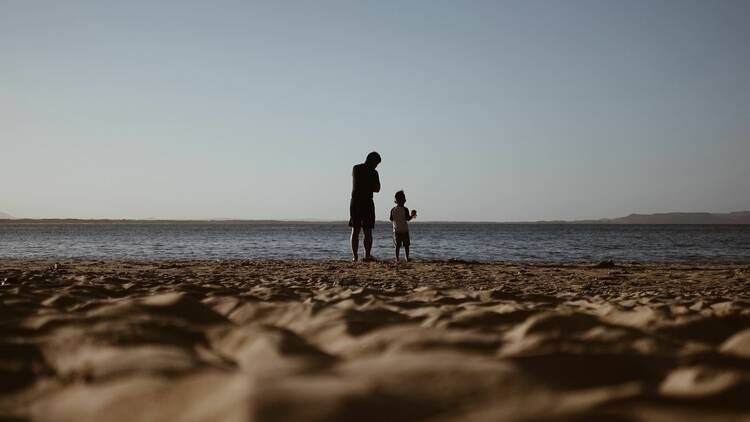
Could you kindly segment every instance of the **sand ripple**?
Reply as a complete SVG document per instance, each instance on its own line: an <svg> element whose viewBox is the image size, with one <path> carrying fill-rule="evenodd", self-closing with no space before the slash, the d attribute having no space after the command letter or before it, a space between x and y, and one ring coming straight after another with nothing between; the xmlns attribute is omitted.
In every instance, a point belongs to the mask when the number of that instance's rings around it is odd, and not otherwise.
<svg viewBox="0 0 750 422"><path fill-rule="evenodd" d="M696 268L676 265L577 266L452 263L419 263L397 266L381 263L183 262L130 263L124 262L26 262L0 261L0 380L0 418L63 421L185 420L189 421L304 420L534 420L538 419L711 420L750 418L750 269L745 266L722 265Z"/></svg>

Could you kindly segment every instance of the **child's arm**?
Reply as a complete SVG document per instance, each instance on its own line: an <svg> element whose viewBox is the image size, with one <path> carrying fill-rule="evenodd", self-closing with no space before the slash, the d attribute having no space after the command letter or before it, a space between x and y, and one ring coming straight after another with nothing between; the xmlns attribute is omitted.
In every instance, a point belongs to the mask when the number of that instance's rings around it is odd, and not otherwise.
<svg viewBox="0 0 750 422"><path fill-rule="evenodd" d="M412 210L410 214L407 208L405 211L406 215L406 221L411 221L411 220L416 218L417 214L416 215L416 210Z"/></svg>

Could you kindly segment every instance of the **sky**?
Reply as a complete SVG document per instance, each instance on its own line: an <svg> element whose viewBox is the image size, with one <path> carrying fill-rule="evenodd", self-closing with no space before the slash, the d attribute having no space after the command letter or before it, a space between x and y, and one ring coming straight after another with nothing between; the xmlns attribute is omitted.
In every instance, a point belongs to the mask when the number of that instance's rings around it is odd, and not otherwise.
<svg viewBox="0 0 750 422"><path fill-rule="evenodd" d="M352 167L375 149L383 158L379 170L383 190L375 198L377 218L386 219L396 190L405 189L408 207L417 209L423 221L521 221L615 217L629 214L681 211L725 212L750 208L750 4L743 0L437 1L68 1L0 0L0 210L20 218L138 218L347 219Z"/></svg>

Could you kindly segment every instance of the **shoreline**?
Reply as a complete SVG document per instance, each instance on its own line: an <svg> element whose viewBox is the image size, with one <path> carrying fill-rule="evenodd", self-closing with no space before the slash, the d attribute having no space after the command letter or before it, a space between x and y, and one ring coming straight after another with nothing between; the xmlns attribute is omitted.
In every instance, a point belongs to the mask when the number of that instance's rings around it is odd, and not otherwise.
<svg viewBox="0 0 750 422"><path fill-rule="evenodd" d="M700 270L714 268L718 270L725 268L750 268L750 260L744 261L614 261L532 261L475 260L463 259L414 259L408 263L403 259L397 264L394 259L355 262L344 259L273 259L242 259L238 258L212 259L205 258L187 259L150 259L92 258L88 257L74 258L49 258L29 259L7 258L0 257L0 267L3 263L26 264L53 264L57 263L78 264L108 264L127 263L143 265L154 264L240 264L244 263L257 264L286 264L290 265L305 264L331 264L355 266L360 265L392 265L396 266L443 265L514 266L575 268L582 269L632 269L650 267L664 267L682 270Z"/></svg>

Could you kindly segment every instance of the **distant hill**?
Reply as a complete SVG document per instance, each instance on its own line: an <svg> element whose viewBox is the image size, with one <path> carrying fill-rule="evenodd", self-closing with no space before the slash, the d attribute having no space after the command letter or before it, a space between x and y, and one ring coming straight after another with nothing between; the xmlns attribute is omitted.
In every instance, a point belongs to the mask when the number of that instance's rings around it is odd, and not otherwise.
<svg viewBox="0 0 750 422"><path fill-rule="evenodd" d="M571 223L586 224L750 224L750 211L739 211L728 213L670 213L646 214L631 214L624 217L609 219L572 221Z"/></svg>
<svg viewBox="0 0 750 422"><path fill-rule="evenodd" d="M0 219L13 219L14 217L8 214L1 211L0 212Z"/></svg>

